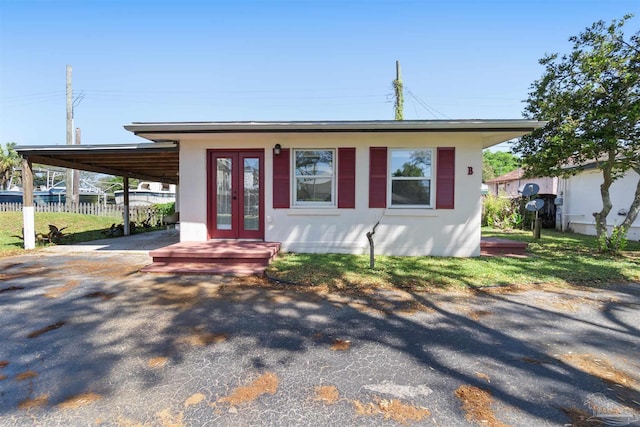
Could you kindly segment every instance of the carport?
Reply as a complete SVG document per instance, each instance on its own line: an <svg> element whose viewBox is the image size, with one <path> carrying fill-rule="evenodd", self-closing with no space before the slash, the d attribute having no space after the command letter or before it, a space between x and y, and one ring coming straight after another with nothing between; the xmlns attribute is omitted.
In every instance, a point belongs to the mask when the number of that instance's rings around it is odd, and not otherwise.
<svg viewBox="0 0 640 427"><path fill-rule="evenodd" d="M124 177L124 219L125 235L130 234L129 226L128 209L129 203L128 180L132 178L174 184L179 184L179 148L177 142L159 142L157 143L93 145L20 146L15 149L22 156L23 184L23 211L24 245L25 249L35 249L35 224L33 194L33 171L32 167L34 163Z"/></svg>

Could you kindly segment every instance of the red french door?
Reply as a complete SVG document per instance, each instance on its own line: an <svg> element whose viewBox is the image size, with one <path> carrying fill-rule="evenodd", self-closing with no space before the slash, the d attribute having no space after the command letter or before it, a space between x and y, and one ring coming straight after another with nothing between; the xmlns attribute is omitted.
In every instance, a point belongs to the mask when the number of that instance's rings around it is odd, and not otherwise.
<svg viewBox="0 0 640 427"><path fill-rule="evenodd" d="M264 239L264 154L263 150L208 150L208 230L210 238L241 239Z"/></svg>

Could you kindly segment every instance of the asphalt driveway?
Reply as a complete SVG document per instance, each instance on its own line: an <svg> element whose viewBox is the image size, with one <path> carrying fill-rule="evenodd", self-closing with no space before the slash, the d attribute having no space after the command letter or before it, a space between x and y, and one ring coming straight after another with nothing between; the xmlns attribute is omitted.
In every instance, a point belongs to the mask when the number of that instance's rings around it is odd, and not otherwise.
<svg viewBox="0 0 640 427"><path fill-rule="evenodd" d="M322 290L272 284L256 278L238 279L210 276L145 275L137 271L150 261L141 243L135 251L124 251L112 242L111 247L45 250L26 256L0 259L0 425L200 426L205 425L442 425L525 426L600 425L596 421L638 424L640 406L640 284L625 284L604 289L488 289L484 292L416 293L394 290L339 295Z"/></svg>

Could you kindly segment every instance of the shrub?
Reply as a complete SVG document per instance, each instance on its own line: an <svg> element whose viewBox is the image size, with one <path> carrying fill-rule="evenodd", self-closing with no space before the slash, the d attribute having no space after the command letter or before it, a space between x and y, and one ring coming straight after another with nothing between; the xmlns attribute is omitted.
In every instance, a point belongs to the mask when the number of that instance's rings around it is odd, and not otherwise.
<svg viewBox="0 0 640 427"><path fill-rule="evenodd" d="M482 225L503 229L510 229L521 225L524 219L523 215L519 211L519 204L517 200L512 200L506 197L496 196L489 194L483 198Z"/></svg>
<svg viewBox="0 0 640 427"><path fill-rule="evenodd" d="M175 202L169 202L171 203L159 204L154 205L154 209L156 210L157 214L163 216L163 217L175 213Z"/></svg>

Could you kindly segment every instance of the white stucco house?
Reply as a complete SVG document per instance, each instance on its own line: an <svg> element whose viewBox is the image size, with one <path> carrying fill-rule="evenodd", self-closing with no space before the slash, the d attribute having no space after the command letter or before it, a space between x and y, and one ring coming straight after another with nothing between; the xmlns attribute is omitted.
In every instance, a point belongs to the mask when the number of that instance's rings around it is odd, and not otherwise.
<svg viewBox="0 0 640 427"><path fill-rule="evenodd" d="M522 120L435 120L429 121L193 122L133 123L124 128L152 142L176 143L179 148L179 186L177 202L180 213L180 242L202 242L214 239L253 239L281 243L281 250L294 252L362 254L369 250L366 234L379 221L375 236L376 253L394 255L426 255L467 257L480 255L482 149L521 136L543 126L545 122Z"/></svg>
<svg viewBox="0 0 640 427"><path fill-rule="evenodd" d="M594 212L599 212L602 208L602 200L600 194L600 186L603 181L602 172L593 164L576 175L559 181L559 192L557 208L557 214L560 220L562 230L568 230L587 235L596 235ZM629 169L624 176L613 183L610 189L610 194L613 207L607 218L607 223L610 228L621 223L626 215L627 211L631 205L640 177L635 171ZM638 216L628 231L627 238L631 240L640 240L640 218Z"/></svg>

